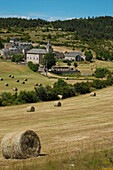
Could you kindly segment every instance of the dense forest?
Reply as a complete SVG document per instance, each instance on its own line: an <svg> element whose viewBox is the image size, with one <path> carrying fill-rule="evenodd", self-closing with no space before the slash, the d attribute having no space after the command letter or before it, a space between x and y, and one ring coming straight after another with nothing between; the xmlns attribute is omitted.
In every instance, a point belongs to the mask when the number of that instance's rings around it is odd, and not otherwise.
<svg viewBox="0 0 113 170"><path fill-rule="evenodd" d="M67 20L63 21L57 20L58 21L53 21L51 22L40 19L32 19L26 20L28 19L14 18L0 18L0 28L7 28L7 26L10 27L17 27L30 28L34 28L40 26L45 26L45 25L49 27L53 27L57 29L61 28L63 32L64 31L75 32L75 40L81 39L82 40L86 41L89 39L95 39L93 38L100 39L104 39L108 40L109 39L113 39L113 17L107 16L103 17L92 17L91 19L89 16L87 20L86 18Z"/></svg>

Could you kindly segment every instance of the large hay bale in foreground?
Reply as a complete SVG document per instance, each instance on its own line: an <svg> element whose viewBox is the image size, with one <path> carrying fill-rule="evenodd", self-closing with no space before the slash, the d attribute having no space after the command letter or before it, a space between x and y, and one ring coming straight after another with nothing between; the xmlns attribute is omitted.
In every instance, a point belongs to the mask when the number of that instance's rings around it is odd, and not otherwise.
<svg viewBox="0 0 113 170"><path fill-rule="evenodd" d="M58 95L58 98L61 99L64 97L62 95Z"/></svg>
<svg viewBox="0 0 113 170"><path fill-rule="evenodd" d="M35 107L33 106L28 106L27 108L27 112L34 112L35 111Z"/></svg>
<svg viewBox="0 0 113 170"><path fill-rule="evenodd" d="M90 93L90 96L96 96L96 93Z"/></svg>
<svg viewBox="0 0 113 170"><path fill-rule="evenodd" d="M61 106L61 102L56 101L55 103L54 101L54 106L56 107L60 107Z"/></svg>
<svg viewBox="0 0 113 170"><path fill-rule="evenodd" d="M5 136L2 140L1 144L2 152L3 156L7 159L11 158L12 159L22 159L34 157L38 156L40 153L41 146L39 137L38 136L35 132L31 130L27 130L27 131L18 132L10 133L6 135Z"/></svg>

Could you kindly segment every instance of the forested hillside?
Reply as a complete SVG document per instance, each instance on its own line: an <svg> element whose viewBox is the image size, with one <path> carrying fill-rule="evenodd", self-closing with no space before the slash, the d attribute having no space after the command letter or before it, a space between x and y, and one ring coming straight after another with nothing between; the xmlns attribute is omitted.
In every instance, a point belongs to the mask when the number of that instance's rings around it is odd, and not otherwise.
<svg viewBox="0 0 113 170"><path fill-rule="evenodd" d="M0 48L3 48L3 44L10 41L8 40L11 38L16 38L17 40L24 41L31 41L38 44L47 44L49 38L52 44L53 45L58 46L62 46L71 47L73 51L74 50L78 50L82 52L84 52L88 50L91 50L96 58L102 60L113 60L113 17L109 16L105 16L105 17L101 16L101 17L84 18L61 21L60 20L54 21L51 22L40 19L32 19L26 20L28 19L14 18L0 18Z"/></svg>
<svg viewBox="0 0 113 170"><path fill-rule="evenodd" d="M113 29L113 17L107 16L103 17L99 17L93 18L88 17L90 18L86 19L87 18L81 19L76 19L61 21L60 20L56 21L50 22L40 19L32 19L26 20L28 19L14 18L0 18L0 28L7 28L7 26L12 27L19 27L28 28L32 27L43 26L47 25L48 27L53 26L53 27L59 29L57 28L62 28L62 31L65 31L76 32L75 37L77 40L81 38L83 40L88 40L89 38L94 39L94 37L98 39L104 39L102 38L109 39L113 39L113 33L112 35Z"/></svg>

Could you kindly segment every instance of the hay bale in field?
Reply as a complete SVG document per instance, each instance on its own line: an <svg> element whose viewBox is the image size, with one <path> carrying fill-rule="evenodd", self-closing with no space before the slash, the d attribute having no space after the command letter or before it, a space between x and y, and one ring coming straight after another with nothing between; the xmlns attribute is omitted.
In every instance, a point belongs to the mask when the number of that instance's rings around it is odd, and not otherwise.
<svg viewBox="0 0 113 170"><path fill-rule="evenodd" d="M6 83L5 86L9 86L10 85Z"/></svg>
<svg viewBox="0 0 113 170"><path fill-rule="evenodd" d="M29 81L26 79L24 79L24 81Z"/></svg>
<svg viewBox="0 0 113 170"><path fill-rule="evenodd" d="M14 76L11 77L14 78Z"/></svg>
<svg viewBox="0 0 113 170"><path fill-rule="evenodd" d="M38 86L38 83L36 83L35 86Z"/></svg>
<svg viewBox="0 0 113 170"><path fill-rule="evenodd" d="M16 82L19 82L19 80L16 80Z"/></svg>
<svg viewBox="0 0 113 170"><path fill-rule="evenodd" d="M38 156L40 153L41 147L40 140L38 136L34 131L30 130L27 130L25 131L10 133L4 136L3 140L2 138L1 147L3 156L7 159L11 158L12 159L22 159L34 157Z"/></svg>
<svg viewBox="0 0 113 170"><path fill-rule="evenodd" d="M0 78L0 81L3 81L3 78Z"/></svg>
<svg viewBox="0 0 113 170"><path fill-rule="evenodd" d="M22 84L25 84L25 82L22 82Z"/></svg>
<svg viewBox="0 0 113 170"><path fill-rule="evenodd" d="M11 90L15 91L18 91L18 89L16 87Z"/></svg>
<svg viewBox="0 0 113 170"><path fill-rule="evenodd" d="M38 84L38 86L42 86L42 84Z"/></svg>
<svg viewBox="0 0 113 170"><path fill-rule="evenodd" d="M27 112L34 112L35 111L35 107L33 106L28 106L27 108Z"/></svg>
<svg viewBox="0 0 113 170"><path fill-rule="evenodd" d="M62 95L58 95L58 98L61 99L64 97Z"/></svg>
<svg viewBox="0 0 113 170"><path fill-rule="evenodd" d="M11 75L8 76L11 77Z"/></svg>
<svg viewBox="0 0 113 170"><path fill-rule="evenodd" d="M90 96L96 96L96 93L90 93Z"/></svg>
<svg viewBox="0 0 113 170"><path fill-rule="evenodd" d="M54 106L56 107L60 107L61 106L61 102L56 101L55 103L54 101Z"/></svg>
<svg viewBox="0 0 113 170"><path fill-rule="evenodd" d="M68 80L68 78L65 78L65 80Z"/></svg>

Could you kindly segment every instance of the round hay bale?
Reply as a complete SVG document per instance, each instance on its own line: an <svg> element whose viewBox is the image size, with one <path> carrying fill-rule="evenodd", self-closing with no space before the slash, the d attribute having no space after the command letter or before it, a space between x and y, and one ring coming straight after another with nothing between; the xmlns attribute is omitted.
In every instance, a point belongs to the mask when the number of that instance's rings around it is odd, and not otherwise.
<svg viewBox="0 0 113 170"><path fill-rule="evenodd" d="M14 76L11 77L14 78Z"/></svg>
<svg viewBox="0 0 113 170"><path fill-rule="evenodd" d="M96 93L92 93L94 92L90 93L90 96L96 96Z"/></svg>
<svg viewBox="0 0 113 170"><path fill-rule="evenodd" d="M42 86L42 84L38 84L38 86Z"/></svg>
<svg viewBox="0 0 113 170"><path fill-rule="evenodd" d="M16 82L19 82L19 80L16 80Z"/></svg>
<svg viewBox="0 0 113 170"><path fill-rule="evenodd" d="M41 146L39 137L38 136L34 131L30 130L27 130L25 131L10 133L4 136L4 138L2 140L1 144L2 152L3 156L7 159L11 158L12 159L22 159L34 157L38 156L40 153Z"/></svg>
<svg viewBox="0 0 113 170"><path fill-rule="evenodd" d="M64 97L62 95L58 95L58 98L61 99Z"/></svg>
<svg viewBox="0 0 113 170"><path fill-rule="evenodd" d="M3 78L0 78L0 81L3 81Z"/></svg>
<svg viewBox="0 0 113 170"><path fill-rule="evenodd" d="M22 84L25 84L25 82L22 82Z"/></svg>
<svg viewBox="0 0 113 170"><path fill-rule="evenodd" d="M24 79L24 81L27 81L27 79Z"/></svg>
<svg viewBox="0 0 113 170"><path fill-rule="evenodd" d="M65 80L68 80L68 78L65 78Z"/></svg>
<svg viewBox="0 0 113 170"><path fill-rule="evenodd" d="M38 86L38 83L36 83L35 86Z"/></svg>
<svg viewBox="0 0 113 170"><path fill-rule="evenodd" d="M10 85L6 83L5 86L9 86Z"/></svg>
<svg viewBox="0 0 113 170"><path fill-rule="evenodd" d="M15 91L18 91L18 89L16 87L11 90Z"/></svg>
<svg viewBox="0 0 113 170"><path fill-rule="evenodd" d="M54 101L54 106L56 107L60 107L61 106L61 102L56 101L55 103Z"/></svg>
<svg viewBox="0 0 113 170"><path fill-rule="evenodd" d="M35 107L33 106L28 106L27 108L27 112L34 112L35 111Z"/></svg>
<svg viewBox="0 0 113 170"><path fill-rule="evenodd" d="M11 77L11 75L8 76Z"/></svg>

